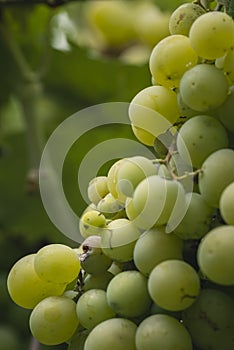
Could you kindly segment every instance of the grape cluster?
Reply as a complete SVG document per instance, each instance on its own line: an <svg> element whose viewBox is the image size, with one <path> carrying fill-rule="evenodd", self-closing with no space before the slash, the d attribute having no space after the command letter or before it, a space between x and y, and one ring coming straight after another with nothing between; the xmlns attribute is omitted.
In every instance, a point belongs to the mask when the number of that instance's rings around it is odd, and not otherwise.
<svg viewBox="0 0 234 350"><path fill-rule="evenodd" d="M22 307L32 309L29 323L32 334L41 343L50 345L68 342L68 350L176 350L234 350L234 268L234 152L233 148L234 128L233 110L234 100L234 21L225 11L207 11L198 3L185 3L172 13L169 23L170 35L163 39L153 48L149 61L149 66L152 77L152 85L143 89L132 100L129 107L129 116L133 131L138 140L155 150L155 159L149 159L139 155L115 161L105 176L96 176L89 184L87 191L90 204L82 214L78 228L85 241L76 250L60 244L50 244L16 262L8 275L8 289L13 301Z"/></svg>

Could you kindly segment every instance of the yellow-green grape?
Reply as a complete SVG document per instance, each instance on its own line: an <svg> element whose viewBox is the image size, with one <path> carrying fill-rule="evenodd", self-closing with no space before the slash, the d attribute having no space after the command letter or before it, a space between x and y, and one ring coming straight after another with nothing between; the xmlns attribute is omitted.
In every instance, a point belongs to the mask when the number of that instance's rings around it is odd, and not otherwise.
<svg viewBox="0 0 234 350"><path fill-rule="evenodd" d="M191 336L187 330L181 322L175 318L171 316L163 314L159 314L155 315L149 316L142 321L139 326L136 333L136 344L137 350L154 350L158 349L173 350L177 349L184 350L192 350L193 348Z"/></svg>
<svg viewBox="0 0 234 350"><path fill-rule="evenodd" d="M141 181L138 186L137 186L133 196L132 206L134 209L136 217L133 221L134 225L139 225L143 224L143 229L149 229L154 226L167 225L168 230L172 230L178 223L183 216L185 211L184 203L185 197L185 192L183 186L178 181L165 179L157 175L153 175Z"/></svg>
<svg viewBox="0 0 234 350"><path fill-rule="evenodd" d="M165 232L165 227L161 226L144 232L137 241L134 250L134 262L138 270L144 275L148 276L154 267L161 262L165 260L172 259L183 259L182 249L183 251L183 245L182 240L173 233L167 234Z"/></svg>
<svg viewBox="0 0 234 350"><path fill-rule="evenodd" d="M223 69L228 79L233 86L234 82L234 47L231 47L233 48L229 50L225 56L223 62ZM233 38L234 36L234 30L233 32ZM233 40L234 42L234 39Z"/></svg>
<svg viewBox="0 0 234 350"><path fill-rule="evenodd" d="M155 136L151 133L140 127L136 126L132 124L132 129L134 134L139 141L145 145L150 146L154 146L155 138ZM157 115L156 119L160 119L161 118L160 114L159 116ZM147 121L149 124L149 121L152 123L151 119ZM147 129L149 129L148 127Z"/></svg>
<svg viewBox="0 0 234 350"><path fill-rule="evenodd" d="M23 257L14 264L10 271L8 275L7 282L7 286L9 294L13 301L18 305L24 308L28 309L32 309L43 299L49 296L54 295L59 295L63 294L66 286L65 284L52 283L41 279L36 273L34 267L34 262L35 254L30 254Z"/></svg>
<svg viewBox="0 0 234 350"><path fill-rule="evenodd" d="M220 106L224 102L228 95L229 88L228 83L223 71L218 69L214 65L202 63L197 65L186 72L181 79L179 88L182 100L184 101L186 105L192 109L202 112L214 109Z"/></svg>
<svg viewBox="0 0 234 350"><path fill-rule="evenodd" d="M89 1L88 5L86 9L86 17L88 22L91 26L99 35L103 42L105 46L118 47L123 47L135 38L135 32L133 26L132 19L132 10L131 6L124 1L120 0L121 1Z"/></svg>
<svg viewBox="0 0 234 350"><path fill-rule="evenodd" d="M140 232L136 226L129 220L124 218L125 219L117 219L109 223L105 230L102 234L101 239L101 246L104 253L112 259L119 261L124 262L132 260L133 256L133 250L136 242L140 235Z"/></svg>
<svg viewBox="0 0 234 350"><path fill-rule="evenodd" d="M185 198L187 210L178 226L174 229L174 233L179 237L183 239L199 239L203 237L209 231L212 219L213 212L213 208L206 202L202 196L198 193L192 192L194 193L186 193Z"/></svg>
<svg viewBox="0 0 234 350"><path fill-rule="evenodd" d="M84 281L83 290L85 292L91 289L99 289L106 290L107 287L110 281L114 276L111 272L107 271L106 271L101 274L89 274L85 277Z"/></svg>
<svg viewBox="0 0 234 350"><path fill-rule="evenodd" d="M150 47L150 48L157 44L161 40L165 37L169 35L168 22L169 24L169 14L160 10L154 3L150 2L139 2L139 4L136 4L136 7L134 11L134 26L137 36L142 43Z"/></svg>
<svg viewBox="0 0 234 350"><path fill-rule="evenodd" d="M224 221L229 225L234 225L234 182L233 182L227 186L223 191L220 198L219 207L221 215Z"/></svg>
<svg viewBox="0 0 234 350"><path fill-rule="evenodd" d="M184 310L190 306L194 303L200 291L200 280L198 275L195 269L190 265L184 261L180 260L173 260L164 261L157 265L151 272L148 281L148 287L150 295L154 302L161 307L167 310L176 311Z"/></svg>
<svg viewBox="0 0 234 350"><path fill-rule="evenodd" d="M82 237L86 238L93 235L101 235L103 231L103 230L106 226L106 219L104 215L98 211L96 210L89 210L82 214L82 215L79 222L79 229L82 236Z"/></svg>
<svg viewBox="0 0 234 350"><path fill-rule="evenodd" d="M129 196L126 200L125 204L125 208L127 217L130 221L134 222L134 226L135 225L141 229L147 229L147 225L148 226L143 217L142 221L141 218L141 216L135 208L133 204L133 199L130 197Z"/></svg>
<svg viewBox="0 0 234 350"><path fill-rule="evenodd" d="M182 312L182 321L190 334L194 345L201 349L210 349L214 350L227 349L232 349L234 340L234 323L233 325L234 304L233 299L228 296L227 294L216 288L212 289L207 287L207 289L203 289L195 302L192 306Z"/></svg>
<svg viewBox="0 0 234 350"><path fill-rule="evenodd" d="M127 158L126 157L125 162L122 162L119 168L117 175L117 185L120 192L124 195L128 197L132 197L134 191L139 182L145 178L149 176L157 174L157 170L153 162L145 157L141 156L137 156L133 157Z"/></svg>
<svg viewBox="0 0 234 350"><path fill-rule="evenodd" d="M180 129L177 139L177 147L178 151L182 158L184 158L184 153L189 152L190 157L193 167L199 168L207 157L212 153L217 150L223 148L228 147L229 142L227 133L225 129L221 123L215 118L210 116L204 115L199 115L191 118L184 123Z"/></svg>
<svg viewBox="0 0 234 350"><path fill-rule="evenodd" d="M161 40L153 49L150 58L149 62L149 66L151 73L153 77L157 82L159 84L169 88L175 88L179 87L180 80L185 72L192 67L196 65L198 61L198 57L195 51L191 46L190 41L188 37L180 34L176 34L167 37Z"/></svg>
<svg viewBox="0 0 234 350"><path fill-rule="evenodd" d="M234 285L234 269L233 271L234 257L233 253L234 245L234 226L230 225L222 225L213 229L207 233L201 242L198 248L197 258L200 269L204 276L214 282L223 285Z"/></svg>
<svg viewBox="0 0 234 350"><path fill-rule="evenodd" d="M57 283L68 283L74 280L78 275L80 271L80 262L78 257L75 251L71 248L63 244L50 244L41 248L36 254L34 260L34 267L36 272L41 279L52 282Z"/></svg>
<svg viewBox="0 0 234 350"><path fill-rule="evenodd" d="M108 194L109 190L108 191L107 181L107 177L105 176L99 176L94 178L89 182L88 189L88 197L90 201L96 205L97 205L100 200Z"/></svg>
<svg viewBox="0 0 234 350"><path fill-rule="evenodd" d="M198 56L207 59L212 60L222 56L233 46L234 41L233 37L234 33L234 25L233 20L230 16L223 12L217 11L210 11L198 17L194 22L191 27L189 34L190 41L191 45L196 52Z"/></svg>
<svg viewBox="0 0 234 350"><path fill-rule="evenodd" d="M115 198L121 203L125 203L126 197L126 196L121 194L118 190L117 185L117 177L118 171L121 165L125 160L125 158L124 158L115 162L110 168L107 175L107 182L109 191L113 196Z"/></svg>
<svg viewBox="0 0 234 350"><path fill-rule="evenodd" d="M62 296L52 296L42 300L33 310L30 316L29 322L30 328L32 334L41 344L50 345L55 345L63 343L69 340L75 332L79 323L76 312L76 303L72 300L66 297Z"/></svg>
<svg viewBox="0 0 234 350"><path fill-rule="evenodd" d="M82 243L83 253L79 255L80 264L81 262L81 266L85 271L87 273L96 275L101 274L109 269L112 263L112 259L111 259L103 253L102 249L101 248L101 237L99 236L90 236Z"/></svg>
<svg viewBox="0 0 234 350"><path fill-rule="evenodd" d="M106 219L110 219L113 220L125 216L125 212L123 204L118 201L111 193L108 193L105 197L100 200L97 205L97 210L104 215Z"/></svg>
<svg viewBox="0 0 234 350"><path fill-rule="evenodd" d="M171 34L180 34L188 36L192 23L200 16L206 12L204 8L198 4L194 3L185 3L177 7L177 8L171 15L169 21L169 30Z"/></svg>
<svg viewBox="0 0 234 350"><path fill-rule="evenodd" d="M201 168L202 170L198 178L198 182L199 190L204 199L213 207L218 208L219 204L220 197L223 191L230 183L234 181L234 150L228 148L224 148L217 151L211 154L203 163Z"/></svg>
<svg viewBox="0 0 234 350"><path fill-rule="evenodd" d="M108 319L115 317L116 313L108 304L105 290L97 289L92 289L82 294L78 300L76 307L77 316L81 325L87 329L91 329L100 323Z"/></svg>
<svg viewBox="0 0 234 350"><path fill-rule="evenodd" d="M144 314L148 311L150 306L152 302L148 292L147 285L147 278L142 274L138 271L132 270L124 271L116 275L110 282L107 288L106 294L108 303L113 310L118 314L125 317L136 317Z"/></svg>
<svg viewBox="0 0 234 350"><path fill-rule="evenodd" d="M131 350L137 350L135 344L135 335L137 327L136 324L129 320L124 318L113 318L102 322L93 329L92 329L87 338L85 343L84 350L111 350L109 349L116 350L124 350L122 349Z"/></svg>

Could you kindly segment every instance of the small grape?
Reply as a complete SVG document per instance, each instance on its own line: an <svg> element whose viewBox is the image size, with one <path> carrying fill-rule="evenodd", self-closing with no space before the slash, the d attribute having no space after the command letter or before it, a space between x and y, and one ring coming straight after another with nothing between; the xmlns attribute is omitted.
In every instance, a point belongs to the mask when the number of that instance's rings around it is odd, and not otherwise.
<svg viewBox="0 0 234 350"><path fill-rule="evenodd" d="M97 205L97 209L100 213L104 215L106 219L110 219L112 220L123 217L125 216L125 212L123 204L122 204L110 193L108 193L105 197L100 200Z"/></svg>
<svg viewBox="0 0 234 350"><path fill-rule="evenodd" d="M82 214L82 215L79 222L79 229L82 236L82 237L86 238L93 235L101 235L101 234L106 226L106 219L104 215L97 210L89 210Z"/></svg>
<svg viewBox="0 0 234 350"><path fill-rule="evenodd" d="M109 190L108 191L107 181L107 177L105 176L99 176L94 178L89 182L88 189L88 197L90 201L96 205L97 205L100 200L106 195L108 194Z"/></svg>
<svg viewBox="0 0 234 350"><path fill-rule="evenodd" d="M232 182L225 188L221 195L219 205L221 215L225 222L229 225L234 225L234 214L233 216L234 210L234 182Z"/></svg>

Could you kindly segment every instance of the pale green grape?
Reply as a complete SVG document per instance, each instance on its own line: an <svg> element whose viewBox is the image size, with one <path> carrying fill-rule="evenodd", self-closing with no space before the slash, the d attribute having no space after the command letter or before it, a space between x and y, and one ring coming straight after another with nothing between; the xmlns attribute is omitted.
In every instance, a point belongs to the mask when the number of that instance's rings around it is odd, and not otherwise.
<svg viewBox="0 0 234 350"><path fill-rule="evenodd" d="M102 322L115 316L115 311L108 305L107 301L106 292L100 289L91 289L82 294L78 300L76 307L77 316L81 325L87 329L92 329L98 324Z"/></svg>
<svg viewBox="0 0 234 350"><path fill-rule="evenodd" d="M234 256L233 252L234 246L234 226L228 225L222 225L213 229L207 233L201 242L198 248L197 256L198 264L202 272L207 278L216 283L224 285L234 285L234 272L233 268L234 264Z"/></svg>
<svg viewBox="0 0 234 350"><path fill-rule="evenodd" d="M165 233L165 229L162 225L162 227L157 227L143 233L137 241L134 250L134 262L139 271L144 275L148 275L156 265L165 260L172 259L182 259L182 254L183 244L181 239L172 233L168 234Z"/></svg>
<svg viewBox="0 0 234 350"><path fill-rule="evenodd" d="M204 350L209 350L232 349L234 340L234 325L233 321L234 307L234 302L228 295L216 289L209 289L211 288L201 290L200 294L194 304L187 309L183 311L182 316L183 322L190 334L195 345Z"/></svg>
<svg viewBox="0 0 234 350"><path fill-rule="evenodd" d="M60 344L69 340L75 332L77 327L79 323L76 312L76 303L70 299L66 297L60 296L51 296L44 299L34 308L30 316L29 323L30 329L33 336L41 343L47 345L55 345Z"/></svg>
<svg viewBox="0 0 234 350"><path fill-rule="evenodd" d="M176 226L182 217L185 211L184 202L185 196L185 192L182 185L178 181L165 179L157 175L153 175L141 181L134 192L132 204L138 219L140 220L132 221L137 225L143 223L143 229L149 229L155 225L160 226L166 224L169 230L172 230L174 226Z"/></svg>
<svg viewBox="0 0 234 350"><path fill-rule="evenodd" d="M80 259L81 266L85 271L87 273L96 275L101 274L109 269L112 263L112 259L111 259L103 253L102 249L101 248L101 237L99 236L90 236L84 241L82 245L83 249L83 253L79 255L79 261Z"/></svg>
<svg viewBox="0 0 234 350"><path fill-rule="evenodd" d="M114 276L111 272L107 271L106 271L101 274L94 275L92 274L88 274L84 279L83 291L85 292L92 289L99 289L106 290L107 287L110 281Z"/></svg>
<svg viewBox="0 0 234 350"><path fill-rule="evenodd" d="M168 310L175 311L179 311L185 309L194 303L199 293L200 289L200 282L198 274L192 266L185 262L180 260L176 260L167 260L160 263L151 271L148 282L148 287L150 295L154 302L161 307Z"/></svg>
<svg viewBox="0 0 234 350"><path fill-rule="evenodd" d="M79 230L82 236L82 237L86 238L93 235L101 235L101 234L106 226L106 219L104 215L99 211L95 209L96 210L89 210L84 212L81 217L79 223Z"/></svg>
<svg viewBox="0 0 234 350"><path fill-rule="evenodd" d="M141 215L139 215L138 210L137 212L133 204L133 199L129 197L126 199L125 206L126 214L128 219L134 223L139 229L145 229L147 228L147 224L145 223L144 216L142 220L141 219Z"/></svg>
<svg viewBox="0 0 234 350"><path fill-rule="evenodd" d="M105 176L98 176L94 178L89 182L89 183L87 191L88 191L88 197L90 201L96 205L97 205L100 200L108 194L109 190L108 191L107 181L107 177Z"/></svg>
<svg viewBox="0 0 234 350"><path fill-rule="evenodd" d="M169 17L168 13L160 11L160 10L154 3L150 2L140 2L135 4L134 19L134 26L137 36L143 44L147 45L151 48L159 42L160 40L169 35L169 31L168 27Z"/></svg>
<svg viewBox="0 0 234 350"><path fill-rule="evenodd" d="M137 228L132 222L127 219L116 219L108 224L106 230L102 233L101 240L101 246L104 253L112 259L123 262L132 260L133 256L133 250L136 242L140 235L140 231Z"/></svg>
<svg viewBox="0 0 234 350"><path fill-rule="evenodd" d="M32 309L43 299L51 295L62 295L66 287L65 284L52 283L41 279L36 273L34 267L34 259L36 254L30 254L23 257L14 264L10 271L8 275L7 282L7 286L10 296L15 303L23 308Z"/></svg>
<svg viewBox="0 0 234 350"><path fill-rule="evenodd" d="M229 225L234 225L234 182L233 182L227 186L222 193L220 199L219 206L221 215L225 222Z"/></svg>
<svg viewBox="0 0 234 350"><path fill-rule="evenodd" d="M213 211L212 207L204 200L202 196L198 193L192 192L194 193L187 193L185 197L186 205L188 209L185 214L178 226L174 229L174 233L183 239L199 239L203 237L209 230L212 219Z"/></svg>
<svg viewBox="0 0 234 350"><path fill-rule="evenodd" d="M34 260L34 267L36 272L41 279L52 282L57 283L68 283L73 281L79 273L80 269L80 262L78 257L75 251L71 248L63 244L50 244L41 248L36 254Z"/></svg>
<svg viewBox="0 0 234 350"><path fill-rule="evenodd" d="M179 88L182 100L184 101L186 105L192 109L202 112L217 108L224 102L227 97L228 93L228 82L225 76L223 71L210 64L203 63L195 66L188 70L183 76L180 82Z"/></svg>
<svg viewBox="0 0 234 350"><path fill-rule="evenodd" d="M92 329L87 338L85 343L84 350L111 350L109 349L116 350L124 350L122 349L131 350L136 350L135 343L135 335L137 327L134 323L129 320L122 318L113 318L108 320L104 321L98 325L93 329Z"/></svg>
<svg viewBox="0 0 234 350"><path fill-rule="evenodd" d="M153 116L150 119L149 116L149 112L147 115L147 124L148 124L147 128L143 127L139 127L132 124L132 129L134 134L139 141L144 144L148 146L154 146L155 138L155 137L152 133L148 131L150 126L154 125L155 120L156 118L157 122L163 118L159 115L158 114ZM163 120L163 125L167 126ZM139 110L139 107L136 108ZM152 112L151 115L153 114ZM139 125L139 120L138 123Z"/></svg>
<svg viewBox="0 0 234 350"><path fill-rule="evenodd" d="M234 24L232 18L224 12L216 11L210 11L198 17L192 25L189 34L191 45L198 55L203 58L212 60L222 56L232 47L234 41L233 37L234 33Z"/></svg>
<svg viewBox="0 0 234 350"><path fill-rule="evenodd" d="M167 350L191 350L193 349L191 337L190 336L184 325L175 318L171 316L163 314L156 314L148 317L142 321L137 330L136 335L136 350L156 350L160 349Z"/></svg>
<svg viewBox="0 0 234 350"><path fill-rule="evenodd" d="M225 127L227 129L231 132L234 132L234 122L233 118L234 100L234 86L230 88L229 93L226 99L222 105L217 109L217 114L219 119Z"/></svg>
<svg viewBox="0 0 234 350"><path fill-rule="evenodd" d="M234 49L232 46L232 49L228 51L224 58L223 65L223 69L228 78L232 85L234 82ZM234 36L234 30L233 32L233 38ZM233 40L234 42L234 39Z"/></svg>
<svg viewBox="0 0 234 350"><path fill-rule="evenodd" d="M113 196L115 198L121 203L125 203L126 197L126 196L118 192L117 183L117 177L118 171L121 165L125 160L124 158L115 162L110 168L107 175L107 183L109 191Z"/></svg>
<svg viewBox="0 0 234 350"><path fill-rule="evenodd" d="M105 218L113 220L125 216L125 212L123 204L118 201L111 193L109 193L102 199L101 199L97 205L97 210L105 216Z"/></svg>
<svg viewBox="0 0 234 350"><path fill-rule="evenodd" d="M185 72L189 69L197 64L198 58L196 53L190 44L189 38L187 36L176 34L167 37L161 40L153 49L150 57L149 64L150 70L153 77L157 83L169 88L175 88L179 87L180 80Z"/></svg>
<svg viewBox="0 0 234 350"><path fill-rule="evenodd" d="M127 158L121 164L117 174L117 185L120 192L124 195L131 198L136 187L139 183L141 181L145 178L149 176L157 174L157 170L152 161L142 156L134 156L136 157Z"/></svg>
<svg viewBox="0 0 234 350"><path fill-rule="evenodd" d="M212 206L218 208L219 204L219 200L222 192L230 183L234 181L234 150L226 148L217 151L213 153L206 159L202 165L202 171L199 175L199 179L198 183L200 192L204 199Z"/></svg>
<svg viewBox="0 0 234 350"><path fill-rule="evenodd" d="M181 5L171 14L169 22L169 30L171 34L180 34L188 36L191 26L196 19L200 16L206 12L203 7L195 3L185 3Z"/></svg>
<svg viewBox="0 0 234 350"><path fill-rule="evenodd" d="M114 277L110 282L107 288L107 301L111 308L118 314L125 317L136 317L141 315L148 311L151 304L151 300L147 288L147 278L138 271L132 270L121 272Z"/></svg>
<svg viewBox="0 0 234 350"><path fill-rule="evenodd" d="M205 115L199 115L191 118L184 123L180 129L177 139L177 147L178 151L182 158L186 157L188 151L190 156L192 163L194 167L199 168L207 157L212 153L217 150L223 148L228 147L228 136L226 131L222 124L218 120L213 117ZM184 155L185 151L187 153Z"/></svg>

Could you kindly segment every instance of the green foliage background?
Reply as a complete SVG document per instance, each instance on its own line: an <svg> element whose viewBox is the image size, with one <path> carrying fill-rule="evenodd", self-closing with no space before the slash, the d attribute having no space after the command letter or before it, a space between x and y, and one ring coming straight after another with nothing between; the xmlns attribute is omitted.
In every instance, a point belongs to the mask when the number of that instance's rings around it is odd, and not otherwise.
<svg viewBox="0 0 234 350"><path fill-rule="evenodd" d="M76 246L75 242L71 241L59 232L49 220L41 202L40 195L33 177L27 180L31 170L38 167L41 153L48 137L61 122L72 114L86 107L105 102L129 102L138 91L152 83L147 64L132 65L121 62L117 57L95 57L88 49L68 40L69 50L56 50L52 44L52 35L60 30L53 19L57 14L66 12L72 14L73 24L82 20L81 2L75 2L55 8L50 8L45 5L0 7L0 169L0 328L7 325L15 334L18 345L11 350L29 349L31 340L28 325L29 311L20 308L11 302L6 289L6 277L11 267L20 257L38 250L42 245L56 242L65 243L71 246ZM67 159L64 174L64 188L71 204L79 214L85 208L85 204L74 190L76 185L77 165L92 145L91 140L94 144L107 138L123 136L134 138L131 130L127 127L122 129L106 127L92 134L84 136L73 148ZM161 0L155 2L164 10L171 10L184 1ZM62 349L67 348L62 345L51 348ZM0 338L0 350L8 350L2 347ZM39 349L48 349L44 345Z"/></svg>

